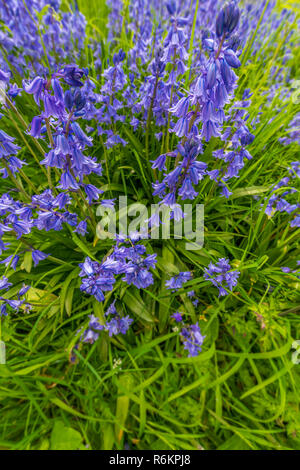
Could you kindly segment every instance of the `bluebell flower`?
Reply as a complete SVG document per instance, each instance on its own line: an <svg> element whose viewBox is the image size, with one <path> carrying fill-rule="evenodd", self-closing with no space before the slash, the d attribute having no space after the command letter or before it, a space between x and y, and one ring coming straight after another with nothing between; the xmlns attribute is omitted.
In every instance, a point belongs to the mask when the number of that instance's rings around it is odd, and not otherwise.
<svg viewBox="0 0 300 470"><path fill-rule="evenodd" d="M291 221L290 225L292 228L295 227L300 227L300 215L298 215Z"/></svg>
<svg viewBox="0 0 300 470"><path fill-rule="evenodd" d="M114 335L122 334L126 334L129 328L133 321L133 319L132 319L127 315L128 316L124 317L117 316L111 319L110 321L106 322L105 328L108 332L110 337Z"/></svg>
<svg viewBox="0 0 300 470"><path fill-rule="evenodd" d="M163 154L159 156L155 161L150 161L153 163L152 167L153 169L158 168L159 171L166 170L166 157L169 155L167 154Z"/></svg>
<svg viewBox="0 0 300 470"><path fill-rule="evenodd" d="M170 112L176 116L177 117L183 117L187 115L189 109L190 99L189 97L185 97L176 102L178 103L171 108L170 107Z"/></svg>
<svg viewBox="0 0 300 470"><path fill-rule="evenodd" d="M221 134L218 128L216 123L214 121L208 120L203 124L202 131L202 135L205 140L208 141L212 138L210 137L220 137Z"/></svg>
<svg viewBox="0 0 300 470"><path fill-rule="evenodd" d="M5 264L6 267L10 266L13 270L16 270L17 265L19 260L19 256L17 255L11 255L5 259L4 260L0 262L0 264Z"/></svg>
<svg viewBox="0 0 300 470"><path fill-rule="evenodd" d="M19 300L20 298L20 297L24 296L28 291L30 288L30 286L28 285L23 285L21 289L19 290L18 295Z"/></svg>
<svg viewBox="0 0 300 470"><path fill-rule="evenodd" d="M77 226L74 231L75 232L81 235L81 236L85 236L87 232L87 224L85 220L84 220L80 222Z"/></svg>
<svg viewBox="0 0 300 470"><path fill-rule="evenodd" d="M84 76L87 76L88 72L87 70L80 69L75 65L70 65L68 64L61 68L55 75L64 79L65 82L69 85L73 87L82 87L83 85L82 81L81 81Z"/></svg>
<svg viewBox="0 0 300 470"><path fill-rule="evenodd" d="M185 349L189 352L188 357L196 357L202 349L202 345L205 338L206 337L201 334L201 332L200 328L197 322L196 324L187 326L188 327L183 328L180 335Z"/></svg>
<svg viewBox="0 0 300 470"><path fill-rule="evenodd" d="M229 49L225 49L224 54L225 59L228 65L235 68L239 68L241 66L241 62L240 61L233 50Z"/></svg>
<svg viewBox="0 0 300 470"><path fill-rule="evenodd" d="M82 340L85 343L93 344L99 337L99 333L91 329L88 329L84 332Z"/></svg>
<svg viewBox="0 0 300 470"><path fill-rule="evenodd" d="M23 80L23 87L26 93L31 94L33 94L35 102L39 105L42 94L45 90L46 82L46 80L41 77L37 76L29 83Z"/></svg>
<svg viewBox="0 0 300 470"><path fill-rule="evenodd" d="M110 337L120 334L126 334L129 328L133 321L129 316L122 317L117 311L115 307L115 300L108 309L106 313L106 316L114 315L108 319L104 322L100 323L99 319L93 315L88 316L90 319L88 327L83 333L80 338L83 342L92 344L99 339L99 333L102 331L107 331Z"/></svg>
<svg viewBox="0 0 300 470"><path fill-rule="evenodd" d="M11 77L11 73L9 72L5 72L4 70L0 70L0 81L7 82L9 81Z"/></svg>
<svg viewBox="0 0 300 470"><path fill-rule="evenodd" d="M175 318L173 319L177 322L182 322L182 314L180 312L176 312L170 316L173 318Z"/></svg>
<svg viewBox="0 0 300 470"><path fill-rule="evenodd" d="M237 285L238 278L241 272L235 270L231 270L231 267L228 259L224 258L220 258L215 265L210 263L208 267L204 269L204 278L210 281L214 286L218 287L219 291L219 296L224 296L228 294L227 290L232 291L233 287Z"/></svg>
<svg viewBox="0 0 300 470"><path fill-rule="evenodd" d="M190 199L194 199L198 194L199 193L195 191L192 185L191 180L189 176L188 176L184 178L182 185L178 192L178 195L183 199L181 200Z"/></svg>
<svg viewBox="0 0 300 470"><path fill-rule="evenodd" d="M74 103L74 96L71 90L66 90L65 94L64 95L64 101L66 108L70 111L72 110Z"/></svg>
<svg viewBox="0 0 300 470"><path fill-rule="evenodd" d="M106 316L111 315L116 315L118 313L115 306L116 300L114 300L110 306L108 308L105 313Z"/></svg>
<svg viewBox="0 0 300 470"><path fill-rule="evenodd" d="M88 184L84 186L84 189L86 193L87 197L87 199L90 205L92 204L93 200L97 200L99 199L99 195L103 193L103 192L104 191L100 190L93 185L92 184Z"/></svg>
<svg viewBox="0 0 300 470"><path fill-rule="evenodd" d="M124 146L128 145L127 144L127 141L126 141L120 137L121 136L115 134L111 131L107 131L108 137L107 142L106 140L105 145L107 148L111 148L115 146L116 145L120 144Z"/></svg>
<svg viewBox="0 0 300 470"><path fill-rule="evenodd" d="M7 316L8 312L7 307L9 307L15 311L17 313L19 309L23 304L24 306L25 300L20 298L26 294L26 293L30 287L31 286L26 286L24 285L19 291L17 295L18 296L18 300L12 299L7 299L5 298L0 295L0 303L1 301L0 310L0 317L3 316ZM12 283L8 282L8 277L7 279L4 275L0 280L0 291L7 290L12 286ZM29 309L30 308L29 304L25 304L25 309Z"/></svg>
<svg viewBox="0 0 300 470"><path fill-rule="evenodd" d="M15 82L14 84L9 86L7 93L11 98L15 98L17 96L22 92L22 88L19 88L17 84Z"/></svg>
<svg viewBox="0 0 300 470"><path fill-rule="evenodd" d="M0 290L8 290L12 285L13 284L8 282L8 278L4 276L3 275L1 279L0 277Z"/></svg>
<svg viewBox="0 0 300 470"><path fill-rule="evenodd" d="M101 303L105 298L103 292L106 291L112 290L115 282L114 272L103 272L100 264L96 262L92 262L88 257L84 263L80 265L82 270L79 275L83 278L81 283L80 289L90 295L93 295Z"/></svg>
<svg viewBox="0 0 300 470"><path fill-rule="evenodd" d="M206 79L206 82L207 88L211 89L215 85L216 79L216 66L215 62L211 62L208 68Z"/></svg>
<svg viewBox="0 0 300 470"><path fill-rule="evenodd" d="M45 259L50 255L48 254L46 254L38 250L33 250L32 253L32 257L34 264L35 268L39 263L39 262Z"/></svg>
<svg viewBox="0 0 300 470"><path fill-rule="evenodd" d="M16 157L16 156L20 149L19 145L14 144L14 138L10 136L2 130L0 130L0 163L2 158L4 159L9 169L13 174L17 173L22 166L28 164L23 161ZM6 167L0 169L3 178L7 178L9 176Z"/></svg>
<svg viewBox="0 0 300 470"><path fill-rule="evenodd" d="M71 127L76 137L81 144L85 146L92 146L92 139L87 136L81 128L77 122L72 122Z"/></svg>
<svg viewBox="0 0 300 470"><path fill-rule="evenodd" d="M41 137L42 126L43 120L40 116L35 116L32 121L31 124L29 133L32 137L39 138Z"/></svg>
<svg viewBox="0 0 300 470"><path fill-rule="evenodd" d="M165 284L168 289L176 290L180 289L183 285L185 283L192 279L192 276L190 272L180 272L179 274L173 277L169 280L167 280Z"/></svg>
<svg viewBox="0 0 300 470"><path fill-rule="evenodd" d="M77 190L79 189L79 185L78 183L71 173L68 170L63 173L62 174L59 186L58 187L65 190L70 189Z"/></svg>
<svg viewBox="0 0 300 470"><path fill-rule="evenodd" d="M173 132L179 137L183 137L188 135L189 127L189 120L186 118L188 117L181 117L177 122L173 128Z"/></svg>
<svg viewBox="0 0 300 470"><path fill-rule="evenodd" d="M13 228L17 235L17 239L21 238L23 234L24 235L29 234L31 230L31 223L25 222L26 221L17 220L19 221L14 221L12 224Z"/></svg>
<svg viewBox="0 0 300 470"><path fill-rule="evenodd" d="M216 31L217 37L226 36L230 35L236 27L238 23L240 15L240 12L238 7L236 1L232 0L232 1L228 2L223 6L218 15L216 21Z"/></svg>
<svg viewBox="0 0 300 470"><path fill-rule="evenodd" d="M113 210L115 205L115 202L116 198L112 198L114 199L106 199L100 200L102 201L100 203L103 207L108 208Z"/></svg>

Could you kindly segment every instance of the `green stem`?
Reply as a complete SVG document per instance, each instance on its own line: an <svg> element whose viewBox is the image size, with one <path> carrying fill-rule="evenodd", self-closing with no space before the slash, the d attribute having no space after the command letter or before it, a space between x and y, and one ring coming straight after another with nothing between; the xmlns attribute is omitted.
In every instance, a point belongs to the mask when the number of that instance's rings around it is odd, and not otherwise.
<svg viewBox="0 0 300 470"><path fill-rule="evenodd" d="M36 193L38 193L37 189L34 184L27 176L22 169L19 169L19 173L26 182L33 190Z"/></svg>
<svg viewBox="0 0 300 470"><path fill-rule="evenodd" d="M18 110L12 102L7 95L0 90L0 93L4 96L6 100L9 105L21 122L26 130L28 127L28 125ZM40 151L43 156L44 156L45 152L43 148L36 138L33 137L33 139L37 147Z"/></svg>
<svg viewBox="0 0 300 470"><path fill-rule="evenodd" d="M215 59L218 59L219 56L225 39L225 33L224 33L220 42L219 47L216 54Z"/></svg>

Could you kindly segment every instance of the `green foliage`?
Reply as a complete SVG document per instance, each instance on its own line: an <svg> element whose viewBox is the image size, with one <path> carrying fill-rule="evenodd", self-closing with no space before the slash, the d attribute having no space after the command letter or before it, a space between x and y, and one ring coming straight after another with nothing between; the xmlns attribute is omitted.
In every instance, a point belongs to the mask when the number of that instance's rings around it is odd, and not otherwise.
<svg viewBox="0 0 300 470"><path fill-rule="evenodd" d="M157 286L140 293L124 285L117 301L123 312L134 317L139 327L135 335L131 330L125 337L113 339L106 337L92 346L75 351L76 361L71 360L78 324L86 325L89 313L103 318L103 306L79 293L78 265L86 255L98 260L109 254L110 244L91 238L85 241L75 234L55 233L50 237L35 231L27 240L43 242L43 250L52 255L33 271L31 253L26 252L22 266L15 272L8 267L5 274L15 286L5 295L12 297L23 282L32 283L27 300L34 306L31 312L12 315L2 322L1 337L6 344L7 365L0 365L0 449L123 449L126 443L133 449L246 449L300 449L300 410L299 406L300 366L291 362L291 344L300 337L299 308L299 281L295 276L283 274L279 268L300 259L299 230L289 231L283 218L268 219L261 209L262 198L270 196L270 186L279 180L288 165L299 157L294 146L282 147L278 140L298 109L296 104L287 103L283 111L278 114L279 95L268 106L264 92L268 88L270 67L280 56L271 41L266 50L259 53L240 73L238 96L246 86L254 92L249 122L261 111L261 120L255 132L256 138L250 149L253 159L244 169L228 201L215 196L210 182L201 187L196 202L205 204L205 245L202 250L186 252L183 241L169 240L146 248L158 253ZM96 139L94 155L109 159L108 183L103 189L107 197L127 194L130 202L147 201L151 192L151 177L142 141L126 127L121 131L131 144L121 150L112 150L105 156L102 143ZM241 281L236 292L225 299L215 297L215 288L203 279L203 269L210 261L229 254L234 261L233 265L241 272ZM179 308L187 319L198 321L202 331L206 336L203 351L197 358L185 358L177 333L168 328L167 318ZM79 9L88 17L87 33L101 40L105 35L107 9L103 0L78 0ZM16 99L21 118L1 119L7 133L15 135L28 124L33 100ZM162 288L166 276L193 267L193 280L175 294ZM27 155L41 159L44 149L38 147L35 141L24 134L19 141ZM33 159L28 157L30 179L38 189L42 189ZM186 296L192 287L200 298L200 305L195 309ZM150 141L150 161L160 153L160 143ZM295 74L300 64L295 51L292 68ZM244 54L245 65L251 51L251 41ZM209 161L213 149L209 146L203 159ZM123 35L121 39L123 49L130 39ZM18 241L12 241L12 250L18 251ZM5 187L10 188L9 182L0 182ZM270 61L267 68L264 63L267 57Z"/></svg>
<svg viewBox="0 0 300 470"><path fill-rule="evenodd" d="M74 429L66 426L62 421L58 420L54 422L54 425L51 433L50 444L50 450L81 450L85 448L82 444L82 437L80 433Z"/></svg>

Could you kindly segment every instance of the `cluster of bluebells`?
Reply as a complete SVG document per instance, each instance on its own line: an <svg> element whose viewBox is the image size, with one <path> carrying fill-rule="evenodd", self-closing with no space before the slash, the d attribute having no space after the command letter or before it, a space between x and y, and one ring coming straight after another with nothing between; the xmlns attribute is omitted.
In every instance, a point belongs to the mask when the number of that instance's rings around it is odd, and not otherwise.
<svg viewBox="0 0 300 470"><path fill-rule="evenodd" d="M234 0L222 7L216 19L215 34L211 37L204 36L203 41L204 52L199 59L199 68L193 72L198 75L192 83L188 96L177 97L177 102L170 107L169 111L177 120L172 130L181 140L176 150L159 156L153 163L152 168L165 172L163 180L154 184L154 195L160 197L162 203L171 207L175 205L179 196L183 200L196 198L198 193L195 189L200 181L207 175L222 187L222 195L227 197L232 193L228 190L227 181L233 177L238 177L239 171L243 168L245 159L249 160L251 156L245 147L253 142L254 138L246 125L247 116L245 109L238 110L237 107L247 107L249 102L235 103L231 111L225 116L224 108L232 99L237 80L234 70L240 66L237 49L240 43L233 36L233 32L237 29L241 12ZM226 163L225 167L208 171L206 163L197 160L198 155L203 153L203 141L209 142L212 137L218 137L232 146L232 150L225 153L223 148L213 153L215 157L222 160ZM166 162L171 158L175 163L172 172L166 171ZM227 122L231 123L222 134L222 128ZM187 54L183 48L182 53L182 61ZM176 51L181 46L175 41ZM184 37L178 33L176 37ZM233 133L232 127L237 128ZM185 72L182 65L181 72Z"/></svg>
<svg viewBox="0 0 300 470"><path fill-rule="evenodd" d="M0 173L3 178L7 178L10 172L14 176L27 163L16 156L22 148L14 143L15 138L8 135L4 130L0 130ZM11 74L0 69L0 105L6 103L6 97L11 99L18 94L21 89L18 88L16 84L12 85L10 83ZM0 120L3 116L0 112Z"/></svg>
<svg viewBox="0 0 300 470"><path fill-rule="evenodd" d="M119 235L118 234L116 244L111 255L110 255L100 263L93 261L87 256L84 263L80 264L81 269L80 276L82 278L81 291L93 296L100 302L104 301L105 297L103 292L112 290L116 280L116 276L123 274L122 280L129 285L133 285L139 289L146 288L153 284L153 276L149 269L155 269L156 261L156 254L146 255L146 247L138 243L139 237L132 233L129 239Z"/></svg>
<svg viewBox="0 0 300 470"><path fill-rule="evenodd" d="M105 82L100 91L100 95L98 97L101 103L101 107L96 112L95 116L99 124L97 127L99 135L107 135L105 145L108 149L118 144L125 146L127 142L119 136L115 129L116 123L125 121L126 116L117 112L121 109L123 109L123 104L118 98L118 94L123 90L127 83L127 77L124 72L124 62L126 55L122 49L117 53L113 55L113 64L104 70L103 75ZM108 126L109 129L104 130L103 125Z"/></svg>
<svg viewBox="0 0 300 470"><path fill-rule="evenodd" d="M263 46L271 31L275 31L283 24L291 23L294 21L295 15L291 9L282 8L280 12L276 9L276 0L263 0L255 5L253 2L245 2L240 31L241 31L240 40L243 47L245 46L257 24L260 20L261 26L256 32L255 41L252 46L251 55L263 54L265 58L268 52ZM289 43L286 39L285 43L288 48ZM283 32L280 31L282 35L283 38Z"/></svg>
<svg viewBox="0 0 300 470"><path fill-rule="evenodd" d="M298 180L300 177L300 161L291 162L291 166L288 171L290 176L287 176L281 179L272 189L272 194L268 201L265 212L269 217L273 217L277 212L284 213L288 214L291 218L290 225L292 227L300 227L300 205L297 201L297 197L294 201L293 199L293 195L297 195L298 191L294 186L294 184L297 188ZM281 188L285 188L283 192L280 191Z"/></svg>
<svg viewBox="0 0 300 470"><path fill-rule="evenodd" d="M19 172L19 170L27 163L23 161L16 156L21 148L14 143L15 139L2 130L0 130L0 173L3 178L7 178L10 171L14 175Z"/></svg>
<svg viewBox="0 0 300 470"><path fill-rule="evenodd" d="M98 134L107 136L105 143L107 149L119 144L126 145L127 141L121 136L119 122L125 122L125 114L131 116L130 123L135 131L140 127L147 131L153 120L159 127L175 133L181 139L180 148L184 147L185 140L193 140L191 147L196 140L198 153L202 153L202 140L208 141L213 137L223 137L222 130L223 124L230 118L224 114L224 107L232 98L237 79L234 69L240 67L237 32L239 27L240 11L236 1L231 1L221 8L214 25L212 16L206 13L217 10L216 1L200 8L207 14L197 18L197 22L203 43L203 51L194 55L192 65L189 61L188 44L194 16L183 1L167 1L165 4L152 0L148 2L133 2L128 9L134 20L126 26L128 34L132 30L135 39L133 48L128 52L127 65L130 71L128 78L124 71L125 54L121 50L113 56L113 64L108 64L103 74L104 84L99 95L93 92L93 101L101 103L101 107L93 110L98 123ZM199 161L201 174L191 180L189 175L182 181L183 171L170 175L170 182L165 180L163 185L172 191L165 196L163 189L154 187L155 193L170 200L174 200L174 188L173 179L177 177L176 183L182 186L183 198L194 198L197 192L191 189L203 177L205 166ZM123 27L122 17L123 9L119 1L110 1L111 10L109 15L110 33L115 38L123 33L118 26ZM243 130L239 129L239 139L244 133L242 147L238 150L235 159L235 176L237 167L241 168L241 160L250 156L244 150L245 146L252 142L244 122ZM161 21L168 22L168 34L163 38L164 29L159 22L153 36L151 25L151 15L157 12ZM190 67L191 87L188 93L182 91L184 78L188 70L187 63ZM211 173L212 180L218 177L218 184L223 188L227 186L223 183L224 173L220 170ZM166 155L162 154L154 164L153 168L165 169L163 161ZM148 76L144 77L138 64L146 64L150 60ZM180 155L179 148L172 152L166 147L168 156ZM165 137L163 132L156 132L157 138ZM237 138L232 138L236 149ZM225 131L225 140L230 140ZM222 194L227 195L226 188Z"/></svg>
<svg viewBox="0 0 300 470"><path fill-rule="evenodd" d="M82 236L88 233L87 221L93 223L93 204L100 200L103 172L91 134L101 144L107 160L113 146L127 146L129 140L146 139L146 158L154 152L149 150L149 135L160 149L151 162L156 181L153 185L153 195L172 210L171 215L176 221L184 217L181 201L197 199L200 181L211 179L220 187L222 196L230 197L230 179L238 178L246 162L252 158L248 148L254 140L253 130L259 121L259 115L249 124L250 90L245 90L240 101L235 99L241 52L260 20L264 26L258 30L251 54L258 54L269 29L277 28L282 21L294 19L285 12L280 16L274 13L275 1L263 2L256 8L246 2L244 14L240 10L237 0L222 1L148 0L132 0L125 5L122 0L109 0L108 49L113 52L106 62L103 45L95 39L90 46L89 55L93 54L95 76L79 66L83 57L86 21L75 5L68 13L61 11L61 0L9 0L0 0L0 13L3 24L0 28L0 104L12 113L17 96L24 92L32 96L38 110L27 130L26 139L41 145L43 154L40 167L46 177L34 194L25 192L22 184L28 162L17 157L21 149L14 138L0 129L0 170L2 178L13 181L14 188L0 196L0 254L9 249L7 234L13 235L26 246L25 250L6 257L0 263L14 270L18 270L22 254L30 249L34 266L48 258L48 254L31 245L26 237L35 231L60 231L65 228ZM128 238L119 235L108 256L99 262L88 257L80 265L81 291L94 297L99 302L105 302L105 293L113 291L118 275L122 282L140 289L146 289L154 283L152 271L156 265L156 254L146 254L146 248L135 233ZM291 227L300 227L299 203L289 200L296 191L291 185L300 174L300 162L291 164L290 174L276 185L265 212L270 216L277 211L292 214ZM88 329L82 333L81 341L91 343L96 341L101 331L107 331L110 336L127 333L133 319L118 314L114 302L107 311L103 323L91 314ZM219 296L224 296L236 286L240 272L232 270L228 260L221 259L205 269L204 277L219 289ZM180 337L191 358L199 353L204 339L197 324L184 325L180 312L172 316L182 327ZM287 63L290 51L285 48L280 69L270 70L280 81L267 91L269 101L281 90L282 82L290 80ZM1 297L1 316L24 305L23 297L29 287L23 286L15 301ZM193 277L188 270L166 281L165 287L174 293ZM291 124L289 136L279 139L284 145L299 140L298 115ZM212 139L213 167L204 153ZM7 291L12 285L4 276L0 281L0 291ZM192 290L187 294L196 308L199 301ZM126 52L119 48L124 34L128 38ZM113 207L114 199L105 199L99 202L106 207ZM282 195L278 191L282 187L289 187ZM160 223L159 217L155 216L155 224ZM199 14L194 18L196 6ZM265 16L260 17L266 6Z"/></svg>
<svg viewBox="0 0 300 470"><path fill-rule="evenodd" d="M107 331L110 337L120 334L125 335L133 321L129 316L120 316L116 309L114 301L110 306L105 313L105 321L101 323L100 320L93 315L89 315L89 323L88 328L81 334L80 341L87 343L93 344L99 337L100 331Z"/></svg>
<svg viewBox="0 0 300 470"><path fill-rule="evenodd" d="M166 281L165 286L166 284L167 289L171 289L174 292L181 288L185 283L192 279L192 274L188 271L186 272L181 272L177 275Z"/></svg>
<svg viewBox="0 0 300 470"><path fill-rule="evenodd" d="M271 60L273 52L271 48L267 50L263 47L266 40L271 31L277 31L277 42L281 44L280 53L280 60L273 64L271 68L266 89L262 94L266 96L268 102L273 109L274 114L270 121L270 123L275 119L279 112L284 112L285 105L287 100L292 101L293 88L295 88L293 74L289 62L292 57L291 44L293 40L294 28L290 28L289 32L280 28L282 24L290 25L299 23L296 12L288 8L282 8L280 12L276 9L276 0L264 0L258 4L246 3L242 22L240 39L243 47L247 46L247 41L251 33L256 27L259 20L261 26L257 29L255 40L252 46L249 58L254 55L266 63ZM297 113L287 129L281 130L288 134L278 139L284 145L288 145L294 142L299 144L299 113Z"/></svg>
<svg viewBox="0 0 300 470"><path fill-rule="evenodd" d="M181 200L194 199L199 193L194 189L206 174L207 164L196 159L201 149L200 145L193 140L191 140L178 145L177 152L171 152L167 154L160 155L153 163L152 168L157 168L161 171L166 169L166 159L169 157L175 160L178 154L180 155L182 159L171 172L165 174L162 182L157 182L153 184L153 195L161 197L161 203L173 209L175 214L179 211L179 217L181 214L177 202L179 196Z"/></svg>
<svg viewBox="0 0 300 470"><path fill-rule="evenodd" d="M202 349L202 345L205 338L201 333L200 327L199 327L198 323L190 325L186 325L183 321L182 314L179 312L175 312L172 316L176 323L181 325L180 336L181 340L184 346L184 349L188 351L188 357L194 357L198 356Z"/></svg>
<svg viewBox="0 0 300 470"><path fill-rule="evenodd" d="M227 150L223 148L213 151L213 155L216 160L221 162L222 166L217 169L212 170L208 172L209 177L221 186L221 194L227 198L233 193L228 188L229 181L233 178L238 178L240 172L245 165L245 161L253 159L246 147L252 144L255 137L250 131L246 123L249 117L247 110L251 103L250 99L252 94L250 90L246 89L243 94L242 100L234 102L227 115L224 120L224 125L228 124L220 140L227 143L226 147L231 147ZM251 123L254 125L257 123Z"/></svg>
<svg viewBox="0 0 300 470"><path fill-rule="evenodd" d="M61 0L33 0L29 2L21 0L0 0L0 13L2 24L7 27L0 27L0 41L3 48L0 54L0 67L7 71L16 72L22 76L26 75L44 74L46 68L43 60L45 53L44 47L47 46L47 59L50 67L55 68L58 60L72 59L77 60L84 45L86 22L85 18L76 7L73 11L65 12L60 11ZM42 10L44 14L42 23L39 19Z"/></svg>
<svg viewBox="0 0 300 470"><path fill-rule="evenodd" d="M62 192L54 196L49 188L42 193L38 195L33 195L29 202L16 201L12 198L11 194L5 193L0 197L0 254L9 249L10 245L5 239L5 233L13 233L16 238L22 241L35 230L48 232L52 230L57 231L61 231L67 224L73 231L85 236L87 229L87 225L85 220L80 221L77 214L70 211L68 207L71 203L71 199L69 195ZM43 260L47 258L49 255L30 245L30 242L25 241L26 251L31 250L32 258L35 267ZM20 253L17 255L11 255L4 259L1 263L9 266L15 270L19 262L20 258Z"/></svg>
<svg viewBox="0 0 300 470"><path fill-rule="evenodd" d="M188 357L194 357L198 355L202 350L202 345L205 338L201 333L200 327L197 322L196 324L185 326L182 329L180 334L184 347L184 349L188 351Z"/></svg>
<svg viewBox="0 0 300 470"><path fill-rule="evenodd" d="M163 43L153 44L155 53L150 65L150 74L146 77L145 84L141 87L140 92L141 97L139 104L143 112L144 124L142 120L142 125L149 126L147 120L153 116L156 126L165 126L173 128L174 124L170 110L178 99L177 95L182 96L182 92L179 90L183 77L187 70L187 64L188 54L186 48L188 43L187 38L187 34L189 23L189 18L184 16L182 5L178 2L167 2L165 10L168 15L168 33L164 39ZM162 136L163 132L157 132L156 137L159 141ZM164 30L159 30L157 34L161 33Z"/></svg>
<svg viewBox="0 0 300 470"><path fill-rule="evenodd" d="M85 182L85 178L92 173L101 176L103 167L97 162L95 157L88 157L82 152L93 145L92 140L81 128L77 121L86 102L85 96L81 93L80 89L83 85L82 79L87 75L88 71L80 69L74 65L65 65L49 78L35 77L30 83L22 82L26 93L32 94L37 105L43 104L42 114L33 118L29 134L36 138L43 138L46 132L50 140L51 148L41 163L48 168L54 168L61 171L60 183L57 187L64 190L77 190L81 188L85 191L87 200L91 205L93 200L97 200L101 191L93 185ZM72 88L63 91L60 81Z"/></svg>
<svg viewBox="0 0 300 470"><path fill-rule="evenodd" d="M29 311L31 307L25 300L24 296L30 288L30 286L23 285L17 294L17 299L8 299L3 296L4 292L9 290L12 285L13 284L9 282L7 277L3 276L0 280L0 316L7 316L11 310L17 313L22 305L25 311Z"/></svg>
<svg viewBox="0 0 300 470"><path fill-rule="evenodd" d="M220 258L216 264L210 263L208 267L204 269L204 278L212 283L219 291L219 296L226 296L237 284L240 272L236 270L232 270L229 260L224 258Z"/></svg>

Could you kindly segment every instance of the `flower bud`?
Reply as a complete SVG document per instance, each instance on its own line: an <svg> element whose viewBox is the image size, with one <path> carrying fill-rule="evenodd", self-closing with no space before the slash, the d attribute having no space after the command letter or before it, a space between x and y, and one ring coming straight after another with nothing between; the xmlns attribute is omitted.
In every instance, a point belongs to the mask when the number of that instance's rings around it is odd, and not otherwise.
<svg viewBox="0 0 300 470"><path fill-rule="evenodd" d="M209 89L211 89L214 85L216 81L216 65L214 62L210 64L208 68L208 71L206 79L206 84Z"/></svg>
<svg viewBox="0 0 300 470"><path fill-rule="evenodd" d="M224 56L226 61L228 65L234 68L236 68L240 67L241 63L240 61L234 52L230 49L226 49L224 52Z"/></svg>
<svg viewBox="0 0 300 470"><path fill-rule="evenodd" d="M237 25L239 20L240 14L239 8L234 0L233 0L228 3L226 3L219 13L216 22L216 33L217 37L225 36L229 36L233 32Z"/></svg>
<svg viewBox="0 0 300 470"><path fill-rule="evenodd" d="M223 8L219 13L217 17L216 24L216 31L217 37L221 37L223 35L224 31L224 13Z"/></svg>
<svg viewBox="0 0 300 470"><path fill-rule="evenodd" d="M78 112L80 110L85 106L86 102L86 98L84 97L79 89L77 89L74 96L74 103Z"/></svg>
<svg viewBox="0 0 300 470"><path fill-rule="evenodd" d="M32 136L36 138L39 138L41 133L42 119L41 117L37 116L35 116L32 121L31 125L31 129L29 133Z"/></svg>
<svg viewBox="0 0 300 470"><path fill-rule="evenodd" d="M71 91L69 90L68 89L65 93L64 99L65 105L68 110L71 110L73 106L74 102L73 95Z"/></svg>

